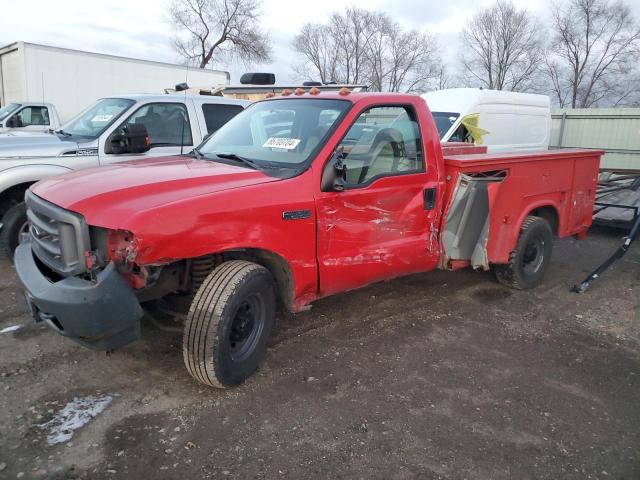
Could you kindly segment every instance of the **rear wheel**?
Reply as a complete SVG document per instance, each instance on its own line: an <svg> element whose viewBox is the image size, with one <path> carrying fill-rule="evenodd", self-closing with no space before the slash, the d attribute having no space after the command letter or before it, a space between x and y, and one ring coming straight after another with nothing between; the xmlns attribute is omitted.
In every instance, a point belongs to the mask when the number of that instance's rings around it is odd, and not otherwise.
<svg viewBox="0 0 640 480"><path fill-rule="evenodd" d="M520 230L520 234L516 248L510 255L508 265L494 265L493 267L496 277L500 283L515 289L528 289L539 285L542 281L552 254L553 233L548 222L540 217L530 216L525 219Z"/></svg>
<svg viewBox="0 0 640 480"><path fill-rule="evenodd" d="M189 310L183 337L183 357L187 370L199 382L215 387L223 388L238 385L255 371L265 355L268 341L275 319L276 302L273 278L267 269L257 264L245 261L229 261L223 263L210 273L197 292Z"/></svg>
<svg viewBox="0 0 640 480"><path fill-rule="evenodd" d="M28 223L26 209L26 205L23 201L9 208L2 218L2 228L0 231L0 245L5 252L9 259L13 260L14 252L18 245L28 238Z"/></svg>

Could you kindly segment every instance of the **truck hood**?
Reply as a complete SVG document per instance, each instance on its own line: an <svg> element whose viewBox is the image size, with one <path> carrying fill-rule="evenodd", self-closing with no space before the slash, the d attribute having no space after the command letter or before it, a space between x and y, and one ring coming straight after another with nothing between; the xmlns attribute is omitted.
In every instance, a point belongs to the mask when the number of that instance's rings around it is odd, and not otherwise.
<svg viewBox="0 0 640 480"><path fill-rule="evenodd" d="M185 157L164 157L162 158L141 160L82 170L39 182L31 188L35 194L61 207L82 214L89 225L117 228L132 216L160 206L194 197L236 188L279 180L256 170L248 169L244 167Z"/></svg>
<svg viewBox="0 0 640 480"><path fill-rule="evenodd" d="M71 140L67 140L52 134L9 133L0 135L0 158L23 158L46 157L56 157L62 154L70 152L76 152L79 147L78 143ZM96 145L82 144L82 148L97 148L97 142L92 142Z"/></svg>

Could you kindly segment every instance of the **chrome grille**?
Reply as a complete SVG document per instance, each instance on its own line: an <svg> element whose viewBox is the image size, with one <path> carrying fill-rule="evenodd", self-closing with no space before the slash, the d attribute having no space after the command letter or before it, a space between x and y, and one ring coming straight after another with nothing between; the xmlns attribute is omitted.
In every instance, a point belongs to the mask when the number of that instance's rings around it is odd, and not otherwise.
<svg viewBox="0 0 640 480"><path fill-rule="evenodd" d="M31 191L27 191L25 198L27 206L27 214L30 224L29 229L33 252L40 261L53 270L61 275L66 276L76 275L85 271L84 252L90 249L89 231L84 218L80 215L57 206L35 195Z"/></svg>

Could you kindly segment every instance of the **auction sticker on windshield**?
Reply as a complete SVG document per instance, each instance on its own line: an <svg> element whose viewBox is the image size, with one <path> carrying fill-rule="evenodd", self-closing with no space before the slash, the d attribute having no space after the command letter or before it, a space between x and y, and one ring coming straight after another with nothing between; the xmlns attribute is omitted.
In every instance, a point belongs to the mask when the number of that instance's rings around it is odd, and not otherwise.
<svg viewBox="0 0 640 480"><path fill-rule="evenodd" d="M113 116L114 115L104 114L100 114L95 116L94 116L91 121L92 122L106 122L110 120Z"/></svg>
<svg viewBox="0 0 640 480"><path fill-rule="evenodd" d="M301 140L299 139L290 138L270 137L263 145L263 147L268 148L279 148L289 150L295 149Z"/></svg>

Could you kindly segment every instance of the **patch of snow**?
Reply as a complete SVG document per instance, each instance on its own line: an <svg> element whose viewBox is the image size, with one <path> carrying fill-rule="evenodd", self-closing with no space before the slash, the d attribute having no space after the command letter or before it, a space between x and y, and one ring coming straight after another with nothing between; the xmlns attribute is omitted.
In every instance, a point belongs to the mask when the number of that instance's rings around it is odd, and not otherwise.
<svg viewBox="0 0 640 480"><path fill-rule="evenodd" d="M65 442L71 439L74 431L80 428L89 422L104 410L112 400L112 395L106 395L100 396L91 395L84 397L76 397L61 410L49 421L39 426L48 430L47 441L49 445L53 445Z"/></svg>
<svg viewBox="0 0 640 480"><path fill-rule="evenodd" d="M23 327L21 326L23 325L13 325L0 330L0 334L5 333L9 333L17 330Z"/></svg>

